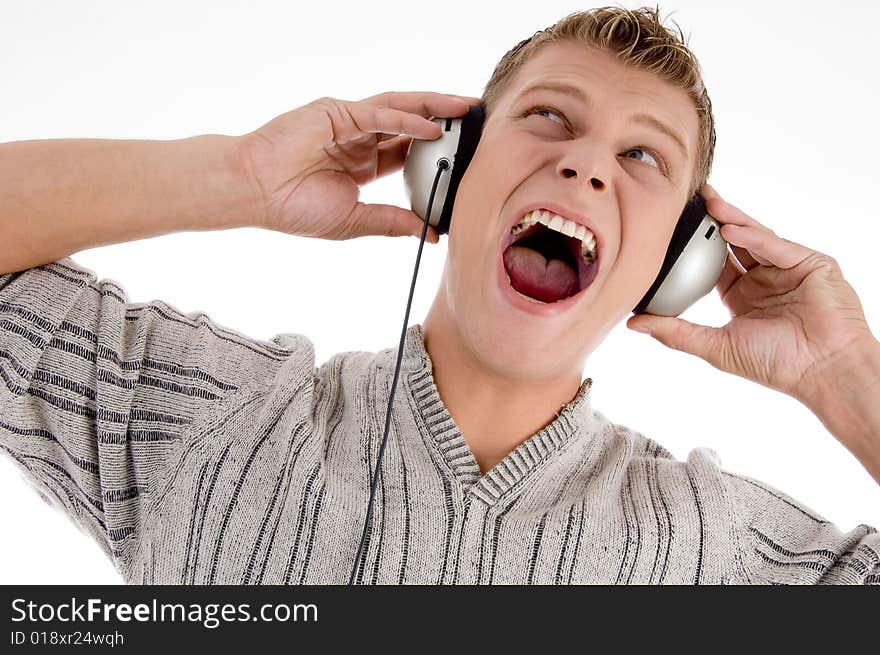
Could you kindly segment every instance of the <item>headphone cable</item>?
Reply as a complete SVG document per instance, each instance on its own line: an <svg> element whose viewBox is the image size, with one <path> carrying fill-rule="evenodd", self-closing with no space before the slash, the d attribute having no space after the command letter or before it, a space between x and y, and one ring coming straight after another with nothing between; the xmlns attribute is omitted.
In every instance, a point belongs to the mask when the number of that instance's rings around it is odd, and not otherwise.
<svg viewBox="0 0 880 655"><path fill-rule="evenodd" d="M403 354L404 346L412 300L423 247L431 214L435 192L443 171L449 168L449 161L444 157L437 162L437 172L433 182L428 201L416 259L398 348L397 359L388 403L383 437L378 453L376 465L372 476L369 500L361 538L348 583L349 586L354 584L356 574L362 557L368 529L372 516L372 511L379 471L388 435L393 401Z"/></svg>

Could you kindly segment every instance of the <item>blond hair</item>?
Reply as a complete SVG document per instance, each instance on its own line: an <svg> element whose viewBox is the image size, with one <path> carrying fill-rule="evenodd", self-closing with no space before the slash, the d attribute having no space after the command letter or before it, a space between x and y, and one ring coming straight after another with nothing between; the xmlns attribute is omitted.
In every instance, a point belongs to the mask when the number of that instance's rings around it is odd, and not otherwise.
<svg viewBox="0 0 880 655"><path fill-rule="evenodd" d="M697 159L689 193L689 198L705 183L711 170L716 138L710 99L703 82L699 63L687 46L685 36L676 22L678 33L663 26L658 8L644 7L632 10L618 7L600 7L569 14L553 25L520 42L504 55L496 67L483 92L482 101L490 114L512 75L544 44L566 40L594 47L614 55L624 63L657 76L684 90L694 102L699 121Z"/></svg>

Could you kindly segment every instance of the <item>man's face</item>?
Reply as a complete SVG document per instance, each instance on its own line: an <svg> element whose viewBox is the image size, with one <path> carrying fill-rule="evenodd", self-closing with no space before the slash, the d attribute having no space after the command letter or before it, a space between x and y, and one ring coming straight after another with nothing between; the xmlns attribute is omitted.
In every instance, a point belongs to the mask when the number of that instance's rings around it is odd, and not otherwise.
<svg viewBox="0 0 880 655"><path fill-rule="evenodd" d="M459 187L453 213L443 282L440 290L465 344L488 366L507 375L533 380L582 370L587 356L617 323L626 318L657 276L673 230L686 201L695 161L699 120L692 102L683 90L641 71L627 67L610 55L570 41L542 46L510 80L487 121L477 151ZM503 249L510 241L511 228L523 218L524 210L535 206L552 208L592 227L599 245L595 279L585 289L563 303L539 304L514 295L503 266ZM681 138L686 154L672 138L634 115L651 116ZM587 96L588 101L560 90L530 87L536 85L566 86Z"/></svg>

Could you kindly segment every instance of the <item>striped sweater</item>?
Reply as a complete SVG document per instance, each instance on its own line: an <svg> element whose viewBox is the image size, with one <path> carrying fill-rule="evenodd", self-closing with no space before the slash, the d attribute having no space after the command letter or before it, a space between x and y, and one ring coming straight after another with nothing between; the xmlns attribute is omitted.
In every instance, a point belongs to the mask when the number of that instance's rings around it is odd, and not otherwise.
<svg viewBox="0 0 880 655"><path fill-rule="evenodd" d="M397 350L342 352L316 367L313 342L300 334L280 334L266 342L217 325L203 313L184 313L164 302L130 303L123 288L68 259L0 277L0 446L47 501L56 505L103 548L127 583L184 584L346 584L361 536L371 474L382 436ZM761 482L723 470L713 451L697 447L681 462L653 440L608 420L590 405L591 379L584 380L575 398L550 422L484 475L438 393L419 324L409 326L367 544L356 573L359 584L553 584L620 583L657 584L880 583L880 535L866 524L844 532L802 504Z"/></svg>

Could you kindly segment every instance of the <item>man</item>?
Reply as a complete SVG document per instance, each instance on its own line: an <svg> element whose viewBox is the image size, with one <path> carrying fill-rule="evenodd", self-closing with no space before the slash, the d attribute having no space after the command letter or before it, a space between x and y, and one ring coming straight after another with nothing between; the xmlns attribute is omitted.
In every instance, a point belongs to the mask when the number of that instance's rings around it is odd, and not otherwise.
<svg viewBox="0 0 880 655"><path fill-rule="evenodd" d="M368 540L356 572L357 583L880 583L880 537L867 525L845 533L782 493L720 468L709 451L697 449L682 463L653 441L609 420L590 407L590 380L579 381L586 357L637 302L655 277L683 203L699 189L733 249L718 288L735 318L725 328L711 329L657 316L631 319L666 344L704 357L715 366L791 394L812 409L880 482L880 417L871 401L880 375L880 347L866 324L858 299L830 257L784 240L725 202L706 184L715 140L710 107L695 59L652 11L603 8L573 15L506 54L483 93L488 115L480 145L457 193L442 284L424 323L409 327ZM408 210L358 203L358 186L400 168L410 138L437 138L428 116L460 116L475 99L426 94L384 94L356 103L321 98L241 138L210 136L170 143L30 142L2 145L3 251L0 282L0 446L110 554L126 581L153 583L345 583L358 547L397 351L339 353L317 368L309 338L287 334L259 342L162 303L128 304L123 290L79 267L65 255L90 246L181 230L257 225L302 236L342 239L371 234L418 234L422 222ZM564 304L534 302L504 286L513 268L533 265L535 255L508 241L512 228L533 208L545 208L592 229L599 271L592 283ZM55 224L62 201L70 221Z"/></svg>

